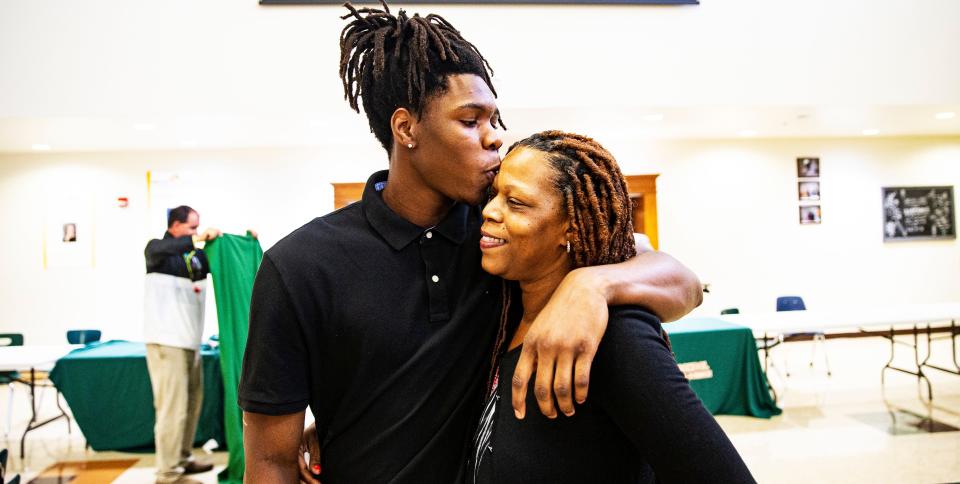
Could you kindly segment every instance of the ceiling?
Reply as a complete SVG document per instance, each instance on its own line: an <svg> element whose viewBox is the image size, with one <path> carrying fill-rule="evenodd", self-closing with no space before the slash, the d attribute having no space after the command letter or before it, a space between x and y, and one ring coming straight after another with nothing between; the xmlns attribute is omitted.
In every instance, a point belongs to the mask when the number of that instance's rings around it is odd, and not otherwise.
<svg viewBox="0 0 960 484"><path fill-rule="evenodd" d="M960 113L960 1L883 0L778 2L759 0L723 0L690 7L488 6L430 6L430 10L452 20L494 63L499 106L509 127L506 142L543 129L578 131L601 139L636 140L724 138L842 137L877 136L960 136L959 117L937 119L937 113ZM312 147L374 143L363 118L346 107L339 75L341 6L263 7L255 1L222 0L169 2L11 0L0 2L0 152L32 152L35 146L54 152L152 150L236 149L259 147Z"/></svg>

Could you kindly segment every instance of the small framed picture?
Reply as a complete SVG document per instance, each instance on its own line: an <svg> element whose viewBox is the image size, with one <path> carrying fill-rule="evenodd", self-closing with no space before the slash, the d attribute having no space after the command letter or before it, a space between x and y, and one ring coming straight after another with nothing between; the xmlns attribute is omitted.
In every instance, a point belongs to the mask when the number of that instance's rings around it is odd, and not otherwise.
<svg viewBox="0 0 960 484"><path fill-rule="evenodd" d="M809 157L797 158L797 163L798 177L803 178L815 178L820 177L820 173L819 158Z"/></svg>
<svg viewBox="0 0 960 484"><path fill-rule="evenodd" d="M799 207L799 218L801 224L821 224L821 209L820 205L806 205Z"/></svg>
<svg viewBox="0 0 960 484"><path fill-rule="evenodd" d="M72 243L77 241L77 223L73 222L63 223L62 241L66 243Z"/></svg>
<svg viewBox="0 0 960 484"><path fill-rule="evenodd" d="M820 200L820 181L799 181L798 186L799 200L804 201L813 201Z"/></svg>

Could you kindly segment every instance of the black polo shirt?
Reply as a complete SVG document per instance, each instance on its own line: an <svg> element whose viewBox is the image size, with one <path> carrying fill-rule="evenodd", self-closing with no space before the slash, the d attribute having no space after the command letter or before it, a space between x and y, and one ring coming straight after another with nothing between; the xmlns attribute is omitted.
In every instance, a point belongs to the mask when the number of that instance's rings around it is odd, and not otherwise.
<svg viewBox="0 0 960 484"><path fill-rule="evenodd" d="M266 252L253 289L249 333L239 390L239 404L245 411L276 415L295 413L309 405L316 419L322 447L323 482L452 482L456 480L465 447L479 417L500 308L501 281L481 271L478 228L482 220L478 208L459 204L434 228L423 229L396 215L381 199L387 171L375 173L368 181L361 201L316 219L287 236Z"/></svg>

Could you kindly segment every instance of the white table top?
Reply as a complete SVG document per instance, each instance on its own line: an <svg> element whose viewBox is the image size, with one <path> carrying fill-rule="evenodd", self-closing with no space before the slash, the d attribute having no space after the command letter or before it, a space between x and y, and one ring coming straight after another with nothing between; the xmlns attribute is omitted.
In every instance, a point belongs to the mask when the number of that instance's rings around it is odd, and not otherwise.
<svg viewBox="0 0 960 484"><path fill-rule="evenodd" d="M0 371L27 371L31 369L46 371L52 369L56 361L73 350L82 347L82 345L27 345L23 346L10 346L0 347Z"/></svg>
<svg viewBox="0 0 960 484"><path fill-rule="evenodd" d="M824 331L835 329L862 327L888 327L900 325L947 323L954 319L960 326L960 302L943 303L888 305L880 305L865 307L856 307L761 313L736 314L722 315L719 319L749 327L755 332L773 334L801 332Z"/></svg>

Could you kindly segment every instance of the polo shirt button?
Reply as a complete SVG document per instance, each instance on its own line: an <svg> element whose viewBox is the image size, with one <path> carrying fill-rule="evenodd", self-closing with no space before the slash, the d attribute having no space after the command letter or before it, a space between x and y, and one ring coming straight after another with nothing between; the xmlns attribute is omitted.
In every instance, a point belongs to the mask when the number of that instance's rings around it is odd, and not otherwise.
<svg viewBox="0 0 960 484"><path fill-rule="evenodd" d="M439 282L439 277L437 275L433 275L431 278L431 280L435 283Z"/></svg>
<svg viewBox="0 0 960 484"><path fill-rule="evenodd" d="M431 239L432 237L432 232L428 231L425 235L427 239Z"/></svg>

